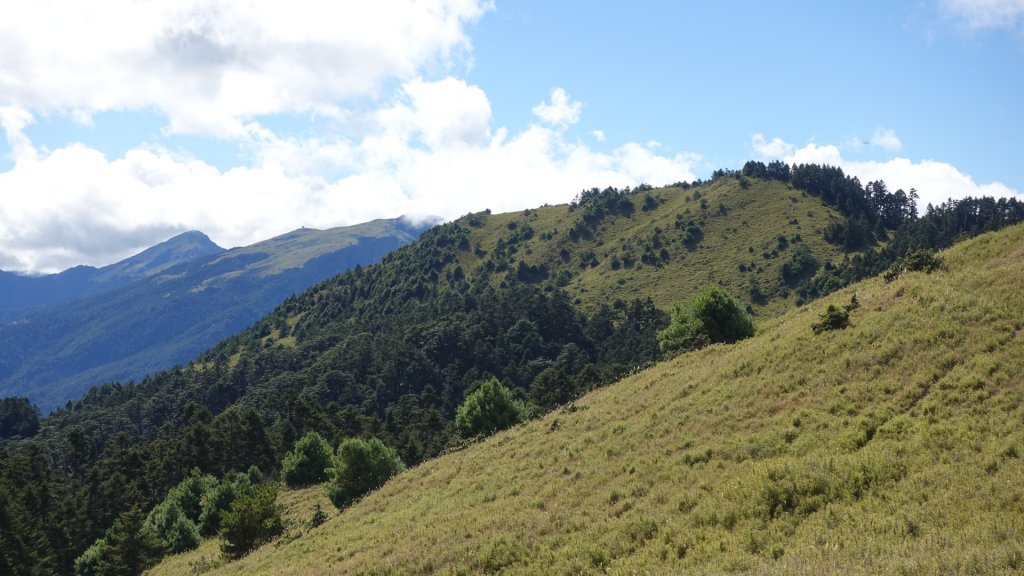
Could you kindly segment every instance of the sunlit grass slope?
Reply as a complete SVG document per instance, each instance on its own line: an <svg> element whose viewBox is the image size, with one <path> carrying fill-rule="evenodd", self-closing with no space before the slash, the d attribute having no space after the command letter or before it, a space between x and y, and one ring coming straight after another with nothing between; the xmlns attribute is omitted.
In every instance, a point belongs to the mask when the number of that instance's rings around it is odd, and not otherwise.
<svg viewBox="0 0 1024 576"><path fill-rule="evenodd" d="M816 199L781 182L753 179L722 178L695 188L659 188L630 197L636 209L630 217L608 216L597 227L592 237L571 238L570 230L583 211L570 212L568 205L548 206L519 212L490 215L477 227L471 227L470 243L487 253L493 252L500 241L507 242L528 226L534 231L528 240L519 240L516 258L529 265L545 265L556 280L564 269L571 277L563 288L587 309L619 299L651 298L658 307L669 311L674 303L694 297L706 284L718 284L735 297L770 315L792 307L797 296L780 297L786 287L780 271L802 245L823 265L828 261L838 262L843 256L840 249L824 240L823 232L831 220L842 220L839 214ZM460 261L466 273L485 262L470 251ZM690 222L701 230L700 241L685 243L686 227ZM752 283L757 283L765 297L763 302L753 302L749 295ZM652 257L645 263L645 254Z"/></svg>
<svg viewBox="0 0 1024 576"><path fill-rule="evenodd" d="M211 567L216 545L166 560L153 574L715 574L1018 574L1024 565L1024 226L973 239L943 254L947 269L930 275L912 272L887 285L876 278L760 325L758 336L731 346L716 346L669 361L585 397L575 404L463 450L410 469L362 501L314 529L294 527L291 536L235 562ZM861 306L851 313L851 327L815 336L810 328L828 303L847 304L854 291ZM316 501L326 502L321 487L282 495L294 518L308 519Z"/></svg>

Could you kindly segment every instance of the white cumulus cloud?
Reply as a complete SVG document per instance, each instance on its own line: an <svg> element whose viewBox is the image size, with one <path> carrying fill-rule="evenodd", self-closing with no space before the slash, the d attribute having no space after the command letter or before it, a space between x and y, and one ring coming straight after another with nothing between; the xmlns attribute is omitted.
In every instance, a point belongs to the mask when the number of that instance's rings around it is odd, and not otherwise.
<svg viewBox="0 0 1024 576"><path fill-rule="evenodd" d="M77 144L18 158L13 168L0 174L0 270L55 271L80 263L99 265L113 262L182 231L199 228L225 247L249 244L302 226L325 228L403 214L454 217L488 208L500 212L568 201L584 188L635 185L644 181L656 185L695 179L693 168L701 158L691 153L668 153L655 146L629 142L605 153L567 139L561 127L535 123L519 131L491 127L490 103L480 88L450 77L432 82L415 77L401 86L393 101L369 115L359 136L282 137L254 123L242 126L253 165L222 171L198 159L182 157L161 148L135 148L120 158L108 158L93 148ZM11 112L1 117L9 134L18 134L29 117Z"/></svg>
<svg viewBox="0 0 1024 576"><path fill-rule="evenodd" d="M888 129L877 129L870 140L870 144L889 152L894 152L902 149L902 142L897 136L894 130Z"/></svg>
<svg viewBox="0 0 1024 576"><path fill-rule="evenodd" d="M777 137L772 139L771 141L767 141L765 137L762 133L756 133L752 138L752 145L755 152L764 159L776 159L792 153L794 146Z"/></svg>
<svg viewBox="0 0 1024 576"><path fill-rule="evenodd" d="M95 112L147 108L165 114L172 132L209 134L227 138L245 137L245 124L257 116L284 113L338 113L340 100L357 96L374 96L389 79L409 80L421 74L425 66L440 65L468 51L470 44L465 28L493 7L487 0L380 0L372 2L324 2L317 0L292 0L288 2L226 2L218 0L182 0L173 2L38 0L31 2L6 2L0 9L0 104L36 113L64 113L83 123Z"/></svg>
<svg viewBox="0 0 1024 576"><path fill-rule="evenodd" d="M0 173L0 269L50 273L76 264L107 265L183 230L200 229L224 246L244 245L303 226L322 228L405 214L434 214L450 218L486 208L501 211L567 201L583 188L692 180L698 156L625 143L606 153L566 139L565 128L579 122L583 106L559 87L532 110L540 122L516 129L493 126L491 105L485 92L456 76L469 65L472 47L466 29L494 7L492 0L383 0L372 2L291 1L287 3L184 0L174 2L38 0L0 5L0 122L14 166ZM116 157L82 143L36 145L28 128L36 119L54 117L89 126L95 114L145 110L166 122L165 133L218 138L239 149L246 164L228 169L154 143L141 143ZM296 115L309 119L310 131L277 128Z"/></svg>
<svg viewBox="0 0 1024 576"><path fill-rule="evenodd" d="M571 101L565 90L561 88L555 88L551 94L550 103L546 102L542 102L534 107L532 110L535 115L543 121L549 124L557 126L565 126L576 124L579 120L582 108L582 103L575 101Z"/></svg>
<svg viewBox="0 0 1024 576"><path fill-rule="evenodd" d="M381 112L381 118L390 130L400 131L412 130L418 133L424 143L431 149L440 149L455 146L467 146L478 145L490 139L491 108L486 95L479 87L467 85L464 81L449 77L439 81L429 82L417 79L406 84L402 90L407 102Z"/></svg>
<svg viewBox="0 0 1024 576"><path fill-rule="evenodd" d="M0 127L4 130L7 141L11 151L12 160L16 160L20 158L35 158L36 149L22 131L35 120L31 113L19 108L8 106L0 107Z"/></svg>

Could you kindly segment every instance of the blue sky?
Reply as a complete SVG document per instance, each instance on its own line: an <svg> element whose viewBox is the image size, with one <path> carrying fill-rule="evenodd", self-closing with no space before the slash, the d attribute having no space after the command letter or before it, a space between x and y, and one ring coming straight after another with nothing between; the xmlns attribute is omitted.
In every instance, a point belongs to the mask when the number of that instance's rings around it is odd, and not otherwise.
<svg viewBox="0 0 1024 576"><path fill-rule="evenodd" d="M486 208L502 211L567 201L583 188L706 178L715 168L738 168L749 159L838 164L865 181L884 178L891 188L917 188L925 202L970 195L1019 195L1024 189L1019 159L1024 132L1024 0L941 0L834 2L681 1L389 0L371 3L292 1L285 5L198 0L159 4L114 0L86 5L65 0L41 0L0 10L0 269L47 273L78 264L105 265L185 230L200 229L224 246L244 245L303 226L328 227L407 213L451 217Z"/></svg>

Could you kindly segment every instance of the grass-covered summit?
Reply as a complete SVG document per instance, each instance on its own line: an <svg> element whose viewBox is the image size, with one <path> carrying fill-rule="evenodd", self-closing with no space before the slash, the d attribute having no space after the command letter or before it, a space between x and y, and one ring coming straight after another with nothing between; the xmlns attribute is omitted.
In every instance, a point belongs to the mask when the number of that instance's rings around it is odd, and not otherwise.
<svg viewBox="0 0 1024 576"><path fill-rule="evenodd" d="M294 524L288 536L236 562L221 565L212 542L189 554L169 558L151 574L523 574L672 573L1017 574L1024 568L1024 430L1024 226L968 240L941 255L943 267L931 273L906 271L890 283L876 277L763 324L755 338L688 353L592 393L558 411L402 473L378 491L311 530ZM305 523L316 502L326 503L322 487L283 494L291 517ZM849 306L849 327L815 333L812 328L828 305L850 305L856 292L857 307Z"/></svg>

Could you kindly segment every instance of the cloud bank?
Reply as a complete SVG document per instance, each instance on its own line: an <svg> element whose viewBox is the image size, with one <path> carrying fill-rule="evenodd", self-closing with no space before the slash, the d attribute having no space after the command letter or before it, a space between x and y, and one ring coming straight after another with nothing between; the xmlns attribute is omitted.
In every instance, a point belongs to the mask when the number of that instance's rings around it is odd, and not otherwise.
<svg viewBox="0 0 1024 576"><path fill-rule="evenodd" d="M0 124L13 166L0 173L0 269L49 273L77 264L107 265L184 230L200 229L226 247L245 245L303 226L322 228L405 214L451 217L484 209L505 211L568 201L582 188L667 183L693 179L702 162L699 153L668 151L656 142L608 144L600 125L578 130L586 105L556 86L532 108L533 116L526 126L496 126L485 90L460 78L473 66L469 29L494 7L492 0L384 0L358 3L293 0L289 3L188 0L173 2L37 0L0 6ZM850 162L833 146L797 146L758 133L751 144L759 157L838 164L865 181L884 177L891 187L918 188L926 202L977 194L1009 195L1017 192L997 183L980 185L948 164L931 161ZM162 141L138 144L115 156L81 143L40 144L31 138L33 124L53 117L88 126L99 113L150 113L165 123ZM1018 25L1024 12L1024 0L942 1L947 12L977 28ZM214 140L237 149L245 161L223 168L160 143L176 138L174 134ZM864 144L891 154L903 146L893 130L880 129Z"/></svg>
<svg viewBox="0 0 1024 576"><path fill-rule="evenodd" d="M693 168L701 157L686 153L664 155L655 146L629 143L604 153L568 138L564 130L580 116L560 114L554 123L548 110L579 110L581 106L556 89L551 100L536 105L537 122L517 132L493 127L489 102L482 89L450 76L433 82L417 78L402 84L395 99L367 116L361 138L283 138L253 122L244 126L244 144L253 156L252 165L221 171L205 162L156 147L134 149L113 160L80 143L40 153L21 132L32 120L21 113L0 113L8 140L21 143L14 168L0 174L0 269L38 272L59 270L78 263L109 264L183 230L200 229L226 248L251 243L303 226L322 228L405 214L453 217L488 208L498 211L518 210L547 203L567 202L583 188L634 185L640 182L659 184L694 179Z"/></svg>
<svg viewBox="0 0 1024 576"><path fill-rule="evenodd" d="M483 0L382 0L358 3L293 0L286 2L226 2L214 0L183 0L172 2L38 0L5 4L0 11L0 103L38 113L71 114L85 122L95 112L146 109L156 110L167 117L170 131L229 137L243 136L246 120L263 115L300 112L333 115L344 112L339 102L349 98L376 94L387 81L413 79L425 68L450 64L471 47L465 28L493 7Z"/></svg>
<svg viewBox="0 0 1024 576"><path fill-rule="evenodd" d="M118 260L183 230L200 229L224 246L244 245L303 226L328 227L405 214L429 214L452 218L476 209L512 210L568 200L583 187L691 180L695 154L660 154L649 147L628 143L609 151L597 151L565 135L579 120L583 106L558 87L534 108L535 123L516 129L494 126L487 94L457 77L473 65L468 28L495 7L490 0L384 0L356 4L298 0L286 3L195 0L169 2L41 0L29 3L9 3L0 8L0 121L14 167L0 173L0 269L48 273L79 264L101 265ZM48 149L31 141L29 128L39 119L54 116L87 125L98 112L147 111L167 121L163 133L215 138L238 147L247 162L226 170L158 144L140 144L115 159L88 145L69 143ZM289 115L306 117L314 128L307 134L288 136L271 128Z"/></svg>

